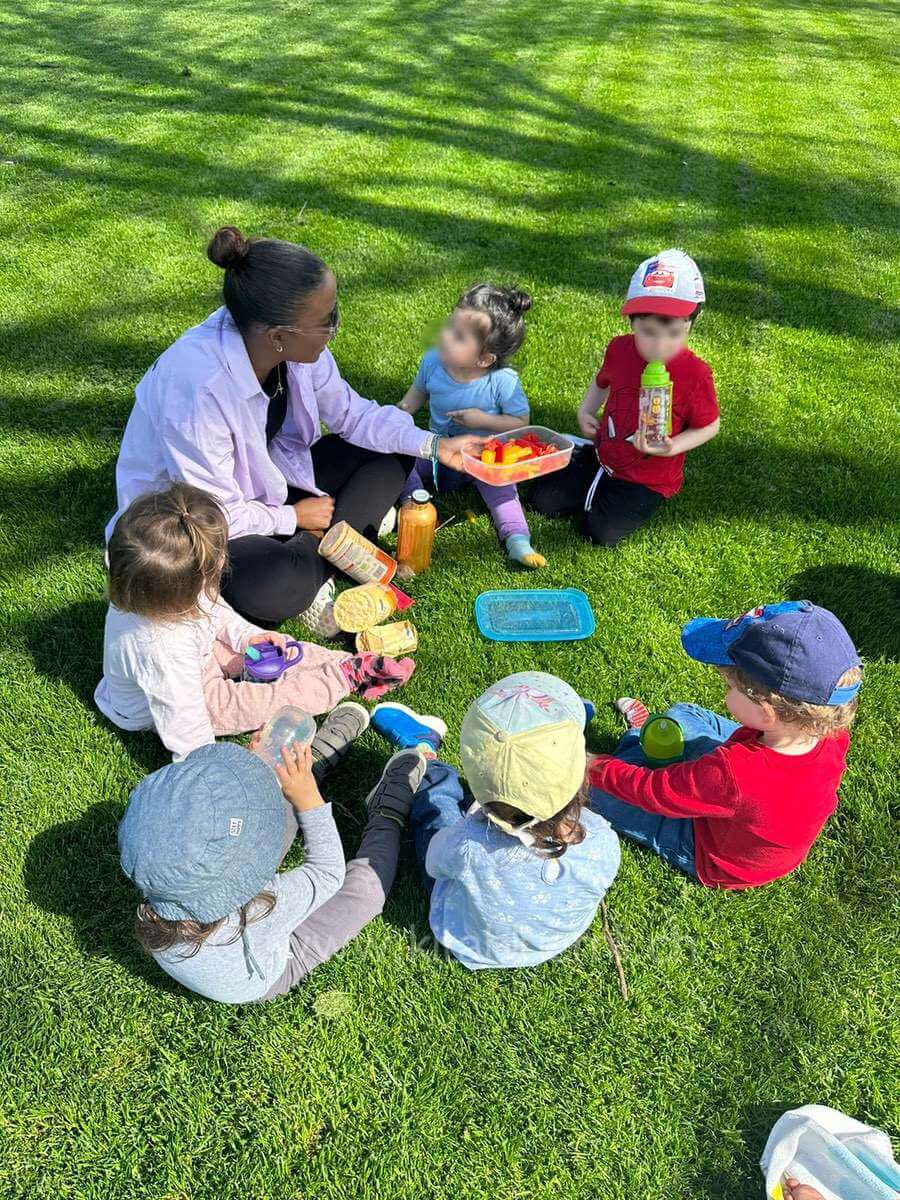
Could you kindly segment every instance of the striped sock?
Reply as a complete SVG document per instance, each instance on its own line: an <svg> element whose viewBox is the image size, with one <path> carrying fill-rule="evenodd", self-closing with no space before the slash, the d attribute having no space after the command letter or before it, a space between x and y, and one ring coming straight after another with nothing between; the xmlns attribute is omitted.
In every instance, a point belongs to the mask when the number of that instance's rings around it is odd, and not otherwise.
<svg viewBox="0 0 900 1200"><path fill-rule="evenodd" d="M616 700L614 706L625 718L630 729L641 729L649 717L649 711L641 701L630 697L623 697Z"/></svg>

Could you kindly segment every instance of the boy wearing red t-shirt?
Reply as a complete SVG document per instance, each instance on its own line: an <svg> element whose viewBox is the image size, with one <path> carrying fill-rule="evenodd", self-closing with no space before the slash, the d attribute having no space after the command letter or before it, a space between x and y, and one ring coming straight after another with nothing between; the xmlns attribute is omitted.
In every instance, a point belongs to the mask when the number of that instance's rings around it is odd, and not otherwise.
<svg viewBox="0 0 900 1200"><path fill-rule="evenodd" d="M719 668L729 687L724 701L736 722L689 704L676 705L667 713L683 727L686 761L649 769L641 751L638 730L648 715L643 705L629 697L616 702L631 726L614 754L595 757L588 770L592 807L606 818L616 831L654 850L664 859L709 887L743 889L768 883L793 871L804 859L836 806L862 674L858 654L845 628L833 613L804 601L767 605L730 621L700 618L687 623L682 632L682 646L691 657Z"/></svg>
<svg viewBox="0 0 900 1200"><path fill-rule="evenodd" d="M602 367L586 392L578 412L579 429L595 443L577 450L566 469L537 481L529 498L533 508L547 516L565 516L582 510L584 535L596 544L612 547L645 524L661 504L681 489L685 453L712 439L719 431L719 415L711 369L686 346L705 296L702 278L695 262L683 251L671 249L641 263L632 277L622 313L630 318L632 333L613 338L606 349ZM648 361L663 362L673 382L672 434L661 442L650 442L638 428L638 403L641 375Z"/></svg>

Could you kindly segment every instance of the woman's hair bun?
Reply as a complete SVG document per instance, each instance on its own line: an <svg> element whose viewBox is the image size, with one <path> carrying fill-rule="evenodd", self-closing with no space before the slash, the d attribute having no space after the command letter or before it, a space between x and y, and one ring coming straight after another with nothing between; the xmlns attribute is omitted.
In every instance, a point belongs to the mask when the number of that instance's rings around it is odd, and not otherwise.
<svg viewBox="0 0 900 1200"><path fill-rule="evenodd" d="M236 227L230 226L225 226L219 228L213 235L207 247L208 258L217 266L224 270L241 268L246 262L250 247L250 243Z"/></svg>
<svg viewBox="0 0 900 1200"><path fill-rule="evenodd" d="M526 292L517 289L509 288L507 296L510 309L515 313L522 316L532 308L532 300L530 295Z"/></svg>

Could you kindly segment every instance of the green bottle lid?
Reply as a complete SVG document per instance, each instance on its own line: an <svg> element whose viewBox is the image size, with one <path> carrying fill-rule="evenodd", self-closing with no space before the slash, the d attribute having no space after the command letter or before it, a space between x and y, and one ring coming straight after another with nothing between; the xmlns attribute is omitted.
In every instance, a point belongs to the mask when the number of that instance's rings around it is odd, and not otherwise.
<svg viewBox="0 0 900 1200"><path fill-rule="evenodd" d="M651 714L640 730L640 743L644 754L650 765L664 765L677 761L683 757L685 744L683 732L677 721L670 717L659 714Z"/></svg>
<svg viewBox="0 0 900 1200"><path fill-rule="evenodd" d="M671 386L672 381L663 363L659 361L649 361L641 374L641 387L664 387Z"/></svg>

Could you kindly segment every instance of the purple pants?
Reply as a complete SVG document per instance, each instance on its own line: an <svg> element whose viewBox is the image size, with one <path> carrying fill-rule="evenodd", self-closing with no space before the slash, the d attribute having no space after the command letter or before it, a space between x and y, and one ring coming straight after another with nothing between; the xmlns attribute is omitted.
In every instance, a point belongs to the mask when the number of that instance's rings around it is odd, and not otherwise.
<svg viewBox="0 0 900 1200"><path fill-rule="evenodd" d="M466 474L441 465L438 470L438 490L434 486L431 460L418 459L406 482L403 498L407 497L418 488L445 493L461 490L469 486L474 486L486 504L499 538L504 543L508 537L518 534L529 536L529 531L515 485L491 486Z"/></svg>

